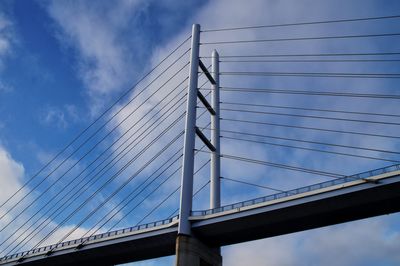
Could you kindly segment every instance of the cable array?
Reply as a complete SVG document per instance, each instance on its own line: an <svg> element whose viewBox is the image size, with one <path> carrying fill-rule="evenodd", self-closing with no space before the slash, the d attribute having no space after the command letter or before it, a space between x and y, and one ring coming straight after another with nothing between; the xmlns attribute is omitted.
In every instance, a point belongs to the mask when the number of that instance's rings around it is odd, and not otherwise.
<svg viewBox="0 0 400 266"><path fill-rule="evenodd" d="M169 106L169 103L162 108L153 115L150 120L165 109L167 107L172 107L169 111L164 113L156 119L152 123L147 125L142 132L134 132L139 134L133 134L128 137L125 141L118 146L116 151L125 145L127 145L120 151L105 165L90 179L81 187L82 183L79 183L80 189L74 193L79 193L77 197L69 197L67 201L62 205L47 218L48 222L52 221L49 218L55 213L63 207L63 211L59 212L54 218L56 218L65 210L72 204L72 200L78 198L83 195L87 191L90 186L89 182L96 181L95 178L99 179L104 176L107 171L109 171L135 148L136 148L139 142L144 139L145 135L155 128L155 125L163 119L168 119L178 108L182 103L183 105L185 94L171 106ZM100 165L93 169L96 170ZM129 130L136 125L134 124ZM139 130L140 130L144 127L142 126ZM94 172L92 170L90 174ZM130 142L127 144L128 140ZM68 203L65 207L64 205ZM35 236L34 234L31 238ZM102 161L105 162L105 160Z"/></svg>
<svg viewBox="0 0 400 266"><path fill-rule="evenodd" d="M163 116L161 116L141 132L138 132L143 128L143 126L133 133L117 147L116 152L125 145L124 149L120 150L100 171L94 172L110 157L107 157L88 174L81 179L79 183L75 185L79 187L79 191L75 191L76 197L71 193L74 191L73 183L68 184L65 188L64 186L60 192L46 202L50 205L53 203L52 207L45 212L34 221L29 220L17 229L20 229L29 222L35 224L42 219L45 219L40 223L36 227L26 238L35 232L42 225L47 222L46 226L51 222L51 218L55 219L72 204L74 199L79 198L84 194L94 182L101 177L127 155L130 151L138 145L132 140L128 145L128 141L135 137L135 140L143 138L143 135L153 128L155 124L165 117L168 118L168 111ZM71 185L71 188L65 194L65 196L70 195L58 208L54 210L57 206L58 200L57 201L58 196L63 196L63 191ZM150 120L154 117L170 104L167 104L152 116ZM138 124L139 121L132 125L126 132L128 132ZM123 134L113 143L117 143L125 134ZM78 177L87 170L86 168L79 173ZM35 217L41 210L35 213L32 217ZM27 232L28 228L20 235L22 235ZM172 105L173 108L179 101ZM89 179L88 178L95 172L95 174ZM14 241L20 240L18 237ZM98 159L103 153L95 159ZM49 214L50 211L54 211L53 212ZM33 238L34 234L29 240ZM7 238L0 246L7 240ZM107 169L106 171L102 170ZM63 211L59 210L63 209Z"/></svg>
<svg viewBox="0 0 400 266"><path fill-rule="evenodd" d="M157 185L157 180L165 176L172 165L179 162L181 148L173 154L172 149L178 147L183 134L180 129L185 112L186 89L188 63L183 60L190 50L184 48L190 37L178 46L153 69L120 97L51 160L19 190L0 206L5 210L0 220L11 213L13 218L0 229L1 233L7 233L1 240L0 247L3 255L9 255L27 248L34 249L44 244L65 226L69 224L74 225L56 243L60 243L75 233L77 229L90 221L92 227L86 234L100 230L140 194L146 188ZM102 209L113 200L119 203L104 215ZM168 154L172 154L174 161L168 160L163 162L164 158L169 158ZM147 175L161 161L161 167ZM126 194L128 186L134 188L130 194ZM149 101L153 102L151 110L147 111ZM29 186L33 186L22 195L23 189ZM142 198L142 203L147 200L149 196ZM102 226L93 230L102 222ZM140 84L142 89L136 89ZM75 160L70 164L71 159Z"/></svg>
<svg viewBox="0 0 400 266"><path fill-rule="evenodd" d="M4 202L0 205L0 209L2 207L10 201L41 173L57 159L61 155L79 139L91 128L124 99L128 95L142 82L147 78L174 54L190 40L191 36L189 36L155 66L141 78L132 86L127 90L116 100L92 122L85 128L51 159L36 173L30 178L15 192ZM141 91L133 98L121 108L116 112L103 124L100 127L93 135L97 134L97 132L103 128L123 110L128 105L140 95L146 88ZM163 71L167 71L175 62L167 68ZM86 140L90 140L91 136ZM82 144L80 145L85 145L85 142ZM80 146L76 150L82 147ZM185 54L188 52L186 50ZM63 161L61 164L65 163Z"/></svg>
<svg viewBox="0 0 400 266"><path fill-rule="evenodd" d="M294 186L278 187L274 182L280 184L282 177L297 176L294 172L307 173L310 180L314 178L339 178L358 170L357 165L366 165L399 164L400 135L395 133L400 123L400 114L395 107L399 98L396 83L400 75L397 64L400 60L400 51L390 50L390 42L398 42L400 34L395 29L400 17L398 14L386 16L366 17L320 20L233 27L209 28L202 31L201 48L207 51L217 48L220 52L221 106L221 148L226 151L221 157L226 172L221 179L238 185L235 191L238 195L242 186L283 191ZM254 177L241 170L251 166L266 167L264 176L272 187L250 181L261 174L256 171ZM346 165L350 172L334 171ZM206 53L202 53L201 59L212 58ZM361 47L375 47L377 50L365 49ZM209 126L202 130L211 131ZM202 91L211 91L207 87Z"/></svg>

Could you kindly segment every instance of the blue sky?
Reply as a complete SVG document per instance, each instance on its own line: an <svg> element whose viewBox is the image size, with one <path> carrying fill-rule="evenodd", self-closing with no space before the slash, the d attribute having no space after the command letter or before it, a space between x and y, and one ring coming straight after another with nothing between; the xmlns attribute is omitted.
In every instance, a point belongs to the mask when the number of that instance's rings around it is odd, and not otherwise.
<svg viewBox="0 0 400 266"><path fill-rule="evenodd" d="M179 43L189 35L191 24L200 23L204 29L214 28L379 16L398 15L400 8L399 1L358 0L348 1L272 1L180 1L167 0L163 1L126 0L116 1L6 1L0 1L0 160L1 202L20 186L119 96ZM400 257L392 251L399 248L399 214L387 216L232 246L222 249L226 265L242 265L251 258L254 265L265 265L265 261L273 261L272 265L332 265L332 257L343 255L340 265L399 265ZM351 174L391 164L387 162L337 157L294 150L225 141L222 145L223 153L245 156L346 174ZM208 57L213 49L218 49L221 55L238 54L359 52L384 51L397 52L400 38L390 38L344 41L259 44L246 46L201 46L201 54ZM290 78L240 78L224 76L220 81L226 86L240 86L325 90L377 93L396 93L397 80L374 80ZM236 32L202 34L202 41L242 39L253 39L396 32L399 20L336 25L325 25ZM397 101L324 98L310 98L299 96L240 96L224 93L223 101L239 101L342 109L368 112L397 113ZM226 161L222 162L224 176L240 179L284 189L289 189L325 180L325 178L254 166L248 171L248 165ZM222 71L275 71L378 72L399 73L399 62L383 64L322 64L294 65L282 64L257 66L221 64ZM371 138L361 138L315 132L295 131L224 123L223 128L230 130L242 129L281 136L380 148L398 151L400 147L399 141ZM150 112L157 110L156 103L169 95L172 84L119 128L95 153L79 163L67 177L77 174L108 144L122 135L128 127ZM222 183L222 203L226 204L264 195L272 192L230 183ZM349 125L323 121L269 117L270 122L297 123L304 126L332 127L343 130L348 129ZM165 218L176 208L178 198L176 193L165 206L147 218L145 222ZM349 128L354 130L396 135L397 129L394 125L382 128L356 123ZM128 226L137 222L145 212L157 202L157 197L153 197L137 210L137 215L126 219L124 225ZM84 211L66 224L54 240L76 224L97 202L92 202ZM96 198L100 202L130 175L125 173ZM131 167L136 171L145 160L172 137L171 132L143 158ZM208 197L206 188L194 202L194 209L207 209ZM151 91L145 93L115 119L120 121L149 95ZM166 196L179 182L179 178L175 178L157 195ZM170 257L138 265L170 265L174 258ZM195 181L195 189L207 181L208 173L206 168ZM121 191L117 198L109 202L106 209L115 206L129 191ZM225 117L259 119L263 117L226 113ZM80 227L76 236L80 236L93 224L94 220ZM79 153L68 159L67 165L73 165L83 153ZM198 155L197 167L207 160L207 154ZM139 175L139 181L155 169L154 165ZM33 210L38 210L45 200L41 199ZM187 75L183 71L174 86ZM208 121L204 117L198 123L205 126ZM61 221L60 217L51 221L54 226ZM165 160L173 154L171 150L161 160ZM347 249L358 246L353 255ZM385 158L385 154L365 154ZM46 190L44 186L38 188L37 194ZM159 72L144 81L149 83ZM129 97L136 95L141 88L137 88ZM328 235L336 235L333 240L328 241ZM154 84L160 86L166 77ZM152 136L159 131L154 130L147 135ZM374 254L369 253L370 249L379 250ZM180 122L173 133L179 132ZM176 71L183 63L170 71ZM60 182L58 189L64 185Z"/></svg>

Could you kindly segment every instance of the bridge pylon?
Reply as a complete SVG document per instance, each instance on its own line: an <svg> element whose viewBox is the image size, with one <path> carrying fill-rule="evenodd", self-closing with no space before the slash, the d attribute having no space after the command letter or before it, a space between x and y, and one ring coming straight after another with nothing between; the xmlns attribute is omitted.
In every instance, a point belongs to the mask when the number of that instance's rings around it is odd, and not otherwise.
<svg viewBox="0 0 400 266"><path fill-rule="evenodd" d="M198 266L203 265L218 266L222 266L222 257L220 254L220 247L209 247L198 239L192 234L190 218L192 208L193 186L195 143L196 134L210 151L210 160L211 164L210 171L210 208L216 208L220 207L220 149L219 94L219 56L216 50L212 52L212 71L210 73L199 57L200 31L200 24L194 24L192 28L192 32L189 81L188 87L185 126L184 151L182 169L178 235L176 241L176 266ZM211 142L196 125L196 111L197 99L199 99L211 115ZM198 88L198 78L199 68L211 83L211 105L201 93Z"/></svg>

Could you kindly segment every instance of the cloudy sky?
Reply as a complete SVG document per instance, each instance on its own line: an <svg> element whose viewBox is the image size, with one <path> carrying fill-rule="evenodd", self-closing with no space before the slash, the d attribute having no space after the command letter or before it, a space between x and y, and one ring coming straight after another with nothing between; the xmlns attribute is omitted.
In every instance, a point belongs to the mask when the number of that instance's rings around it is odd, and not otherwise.
<svg viewBox="0 0 400 266"><path fill-rule="evenodd" d="M166 218L174 212L178 204L179 172L185 93L188 71L188 41L100 118L99 124L109 120L101 132L87 143L77 142L70 146L47 167L27 186L22 186L85 128L171 51L190 36L191 25L198 22L204 30L211 29L328 20L399 15L400 3L394 0L308 0L190 1L168 0L159 1L131 0L109 1L17 1L5 0L0 2L0 203L5 202L16 190L20 192L0 209L0 224L5 229L0 232L0 254L31 248L55 228L59 229L42 243L55 243L70 231L69 239L107 230L113 226L124 227ZM222 153L343 175L348 175L398 163L400 143L398 136L398 99L385 99L232 92L222 91L222 118L321 128L384 135L388 137L333 133L276 126L223 121ZM350 223L226 247L222 249L225 265L301 265L400 265L400 215L393 214ZM246 72L400 73L399 61L349 62L330 62L221 62L221 87L303 90L346 93L397 94L398 79L381 78L249 76L229 75L225 72ZM210 64L211 51L216 48L221 56L238 55L357 53L398 53L399 36L329 40L291 41L243 44L202 44L200 52L206 65ZM381 20L201 33L201 43L223 41L398 33L399 19ZM224 159L222 163L222 176L285 190L324 181L329 177L245 163ZM273 191L222 180L222 205L274 193ZM229 104L238 103L361 112L365 114L341 114ZM67 221L68 213L54 214L50 208L68 200L68 194L79 198L68 206L71 210L79 208L80 201L87 203ZM96 172L97 159L123 152L105 172ZM194 198L194 209L206 209L208 205L208 186ZM207 184L209 168L207 164L195 177L195 191ZM133 199L131 192L154 173L160 177ZM133 265L172 265L173 256ZM85 191L77 183L91 180L91 166L98 180ZM196 170L208 161L208 153L199 153L196 157ZM237 131L271 136L276 138L242 136L228 131ZM311 141L357 147L362 149L315 145ZM164 173L156 172L160 163L175 163ZM84 223L78 223L100 204L105 205ZM169 143L169 147L148 166L141 168ZM197 125L207 128L209 117L202 115ZM338 119L324 119L297 117L292 115L324 116ZM396 59L395 56L370 57L349 59ZM167 197L167 201L152 213L147 212ZM42 231L34 231L31 223L44 225ZM251 139L260 143L233 140L227 137ZM233 111L238 109L263 112L259 114ZM118 203L130 201L126 208L118 209ZM275 144L302 147L310 150L279 146ZM24 230L22 235L12 233L20 227ZM342 117L365 122L343 121ZM98 220L110 220L102 227ZM85 197L99 190L94 198ZM222 56L221 61L236 59ZM109 183L105 184L108 177L116 177ZM294 59L289 57L280 57L281 61ZM205 80L202 76L199 80L199 87ZM14 246L23 239L24 245ZM85 154L93 146L92 154ZM127 187L117 190L125 182ZM10 210L20 200L20 205ZM322 57L306 57L311 60ZM334 57L339 60L350 57ZM203 93L208 93L206 84ZM286 116L271 113L291 114Z"/></svg>

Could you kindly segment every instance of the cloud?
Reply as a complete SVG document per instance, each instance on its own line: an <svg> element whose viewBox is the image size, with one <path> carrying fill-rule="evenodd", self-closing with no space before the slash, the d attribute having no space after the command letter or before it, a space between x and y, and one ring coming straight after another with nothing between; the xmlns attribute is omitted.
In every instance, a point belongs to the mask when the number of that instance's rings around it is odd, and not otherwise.
<svg viewBox="0 0 400 266"><path fill-rule="evenodd" d="M61 107L51 106L46 107L42 112L39 118L42 124L50 126L54 126L60 129L65 129L69 127L71 123L75 123L79 121L80 121L79 114L78 116L77 106L68 104Z"/></svg>
<svg viewBox="0 0 400 266"><path fill-rule="evenodd" d="M0 55L3 55L7 53L10 49L10 40L8 31L10 28L12 24L11 23L6 17L4 14L0 14Z"/></svg>
<svg viewBox="0 0 400 266"><path fill-rule="evenodd" d="M16 43L16 36L14 32L14 25L10 16L5 13L4 11L0 10L0 72L4 67L6 58L11 55L13 51L13 47ZM9 85L4 80L0 75L0 94L5 92L6 93L11 91L14 89ZM3 6L0 4L0 8Z"/></svg>
<svg viewBox="0 0 400 266"><path fill-rule="evenodd" d="M124 0L115 2L103 1L86 1L67 2L53 1L44 1L43 6L54 21L57 29L54 34L58 37L60 44L76 54L76 66L78 75L84 86L89 97L90 109L94 115L98 112L109 97L130 87L137 79L137 75L147 70L149 58L155 48L159 46L160 41L167 39L176 32L176 28L182 28L182 20L187 20L190 13L194 13L195 7L203 5L196 0L183 1L178 5L172 1L162 1Z"/></svg>
<svg viewBox="0 0 400 266"><path fill-rule="evenodd" d="M0 11L0 70L4 63L4 58L12 52L12 46L15 40L15 36L13 32L13 24L9 16L4 13Z"/></svg>
<svg viewBox="0 0 400 266"><path fill-rule="evenodd" d="M400 262L400 257L396 251L400 246L400 233L389 230L390 224L388 221L392 218L398 218L398 214L387 217L381 217L333 226L262 240L230 246L223 249L224 263L233 266L250 264L256 266L269 265L273 266L306 265L324 265L328 266L341 265L345 266L370 265L398 265Z"/></svg>
<svg viewBox="0 0 400 266"><path fill-rule="evenodd" d="M9 251L15 246L21 244L19 248L23 247L23 251L39 242L45 236L47 232L59 224L48 217L32 216L36 210L35 205L31 207L29 211L22 214L18 219L14 219L26 205L35 199L35 194L29 194L29 187L23 187L25 176L25 169L22 163L15 160L5 147L0 145L0 205L7 201L15 192L19 190L15 197L6 204L0 207L0 216L3 216L7 210L8 210L21 199L23 195L28 195L17 208L11 211L0 220L0 228L7 226L0 234L0 243L6 241L1 247L2 252ZM70 223L62 226L44 242L41 246L55 243L58 241L76 225ZM66 240L75 239L80 237L88 230L84 227L80 227L68 237ZM35 236L34 228L43 222L47 225L45 230L40 231ZM35 225L30 225L32 221L36 221ZM12 224L8 225L11 220L13 220ZM28 224L24 225L27 220ZM13 253L17 252L14 249ZM28 237L27 240L23 238ZM10 247L6 247L10 244ZM0 254L5 255L6 253Z"/></svg>
<svg viewBox="0 0 400 266"><path fill-rule="evenodd" d="M19 162L15 161L11 156L9 152L2 146L0 146L0 185L1 183L0 190L0 202L2 203L6 201L12 194L12 193L16 191L21 187L25 171L23 165Z"/></svg>
<svg viewBox="0 0 400 266"><path fill-rule="evenodd" d="M13 91L13 89L10 85L3 83L5 82L0 81L0 93L4 92L5 93Z"/></svg>
<svg viewBox="0 0 400 266"><path fill-rule="evenodd" d="M65 43L76 52L76 58L78 66L78 74L88 91L92 106L92 110L97 110L103 103L104 97L121 90L121 88L126 87L132 75L137 69L132 61L134 47L129 49L128 44L121 41L127 28L129 18L137 5L138 1L131 1L127 0L114 3L85 1L74 1L70 2L50 1L46 5L49 14L54 20L58 27L57 35L61 43Z"/></svg>
<svg viewBox="0 0 400 266"><path fill-rule="evenodd" d="M0 146L0 204L3 205L0 209L0 215L4 217L0 221L1 229L13 219L12 213L5 214L7 209L8 209L20 199L22 194L27 191L25 190L20 191L11 201L6 202L14 193L22 188L25 171L24 167L22 163L18 162L12 158L11 154L2 146ZM7 231L3 232L0 236L0 240L2 240L10 234L11 227ZM10 226L14 228L14 223Z"/></svg>

